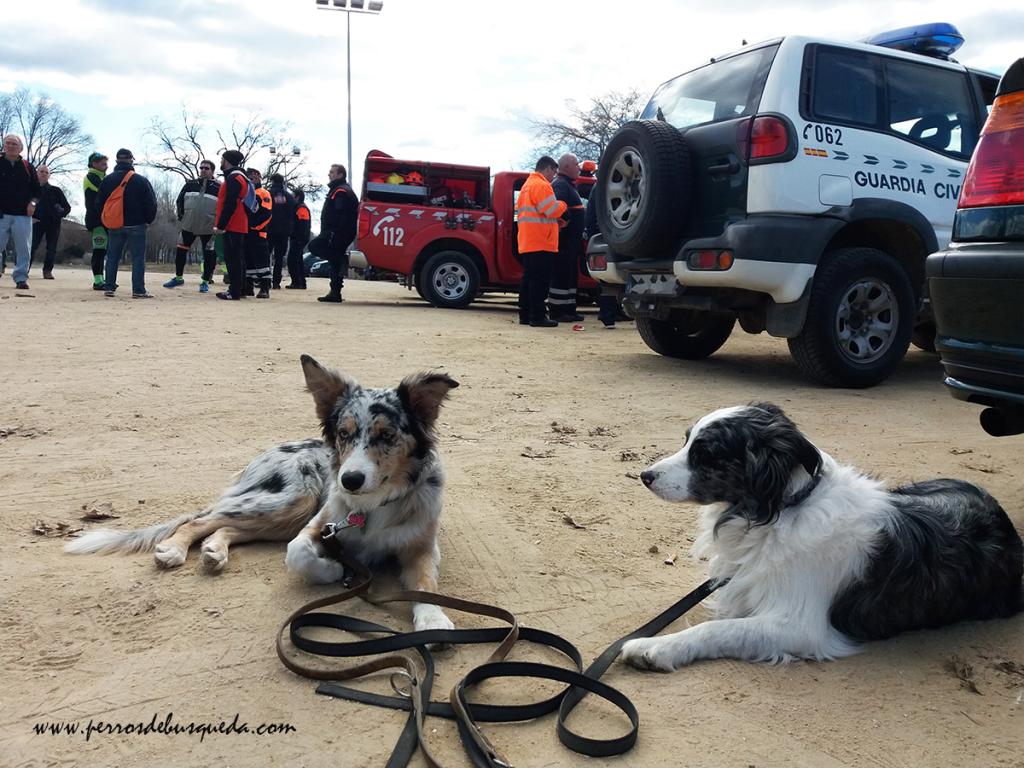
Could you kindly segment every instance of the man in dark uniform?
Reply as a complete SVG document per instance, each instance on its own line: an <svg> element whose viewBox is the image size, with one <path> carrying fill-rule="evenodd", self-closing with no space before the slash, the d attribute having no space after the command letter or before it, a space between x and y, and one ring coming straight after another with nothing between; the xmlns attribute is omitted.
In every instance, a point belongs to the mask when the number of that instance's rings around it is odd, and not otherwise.
<svg viewBox="0 0 1024 768"><path fill-rule="evenodd" d="M580 165L575 155L568 152L560 157L558 163L558 172L551 185L557 199L567 205L567 225L560 229L558 235L558 253L555 257L548 303L551 319L560 322L579 322L585 318L577 312L577 294L580 258L583 252L584 224L585 209L575 183L580 174Z"/></svg>
<svg viewBox="0 0 1024 768"><path fill-rule="evenodd" d="M315 256L328 260L330 264L330 292L325 296L317 298L319 302L341 303L344 277L348 269L348 248L356 236L359 200L347 181L347 171L342 164L333 164L329 172L329 189L321 213L321 230L318 236L309 242L308 249Z"/></svg>
<svg viewBox="0 0 1024 768"><path fill-rule="evenodd" d="M306 290L305 267L303 257L306 246L310 239L311 220L310 211L304 202L305 194L303 190L296 190L294 194L295 205L294 222L288 253L288 265L291 281L285 288Z"/></svg>
<svg viewBox="0 0 1024 768"><path fill-rule="evenodd" d="M288 249L294 225L295 199L285 187L284 178L280 173L271 174L269 191L272 201L272 218L266 228L272 274L272 287L280 290L283 271L287 258Z"/></svg>

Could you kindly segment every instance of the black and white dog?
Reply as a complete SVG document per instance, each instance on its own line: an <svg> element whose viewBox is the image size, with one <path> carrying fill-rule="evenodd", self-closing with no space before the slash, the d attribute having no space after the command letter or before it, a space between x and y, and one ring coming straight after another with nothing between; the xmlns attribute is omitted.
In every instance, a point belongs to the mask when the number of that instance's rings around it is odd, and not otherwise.
<svg viewBox="0 0 1024 768"><path fill-rule="evenodd" d="M672 501L692 500L704 504L692 555L708 560L709 577L726 583L712 602L716 618L668 636L630 641L623 646L622 659L635 667L671 671L699 659L726 658L775 663L797 658L832 659L855 653L858 643L887 638L907 630L933 628L960 621L1008 617L1024 609L1024 545L1005 512L984 489L964 481L945 479L926 481L891 490L851 466L843 466L813 445L775 405L762 403L721 409L701 418L688 430L684 449L643 471L642 482L659 497Z"/></svg>

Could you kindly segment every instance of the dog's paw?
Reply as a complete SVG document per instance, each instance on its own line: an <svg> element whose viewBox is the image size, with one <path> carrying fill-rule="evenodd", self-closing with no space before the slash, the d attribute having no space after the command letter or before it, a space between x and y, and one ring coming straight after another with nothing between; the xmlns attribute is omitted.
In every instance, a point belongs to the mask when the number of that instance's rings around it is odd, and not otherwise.
<svg viewBox="0 0 1024 768"><path fill-rule="evenodd" d="M657 638L647 638L628 641L623 646L620 657L623 662L637 668L663 672L672 672L681 665L674 662L672 654L668 653L663 639Z"/></svg>
<svg viewBox="0 0 1024 768"><path fill-rule="evenodd" d="M287 570L300 574L311 584L327 584L339 581L344 577L344 568L341 564L334 560L322 557L311 539L304 534L300 534L288 544L286 559Z"/></svg>
<svg viewBox="0 0 1024 768"><path fill-rule="evenodd" d="M440 607L430 604L414 603L413 608L414 631L439 630L453 630L455 627L453 623L443 612ZM432 643L427 646L430 651L437 651L447 649L451 645L447 643Z"/></svg>
<svg viewBox="0 0 1024 768"><path fill-rule="evenodd" d="M435 630L451 630L455 628L453 623L443 612L440 607L430 604L415 603L413 608L414 628L415 631Z"/></svg>
<svg viewBox="0 0 1024 768"><path fill-rule="evenodd" d="M212 572L217 572L224 568L228 560L228 552L226 548L216 546L209 544L204 544L201 549L201 563L206 570Z"/></svg>
<svg viewBox="0 0 1024 768"><path fill-rule="evenodd" d="M163 544L157 544L154 557L157 565L164 568L173 568L181 566L186 560L187 553L185 549L177 545Z"/></svg>

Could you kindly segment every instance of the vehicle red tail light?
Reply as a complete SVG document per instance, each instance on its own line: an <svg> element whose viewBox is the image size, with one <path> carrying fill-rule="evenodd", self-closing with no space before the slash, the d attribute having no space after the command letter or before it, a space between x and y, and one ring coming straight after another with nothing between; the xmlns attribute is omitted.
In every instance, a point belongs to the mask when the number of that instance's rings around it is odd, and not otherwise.
<svg viewBox="0 0 1024 768"><path fill-rule="evenodd" d="M1024 92L1016 92L997 97L971 161L961 192L958 207L963 208L1017 204L1024 204Z"/></svg>
<svg viewBox="0 0 1024 768"><path fill-rule="evenodd" d="M751 148L750 159L774 157L785 154L788 149L788 134L785 123L777 117L764 116L755 118L752 125L750 138Z"/></svg>
<svg viewBox="0 0 1024 768"><path fill-rule="evenodd" d="M369 234L370 228L370 214L365 208L360 207L359 211L358 222L357 239L364 238Z"/></svg>

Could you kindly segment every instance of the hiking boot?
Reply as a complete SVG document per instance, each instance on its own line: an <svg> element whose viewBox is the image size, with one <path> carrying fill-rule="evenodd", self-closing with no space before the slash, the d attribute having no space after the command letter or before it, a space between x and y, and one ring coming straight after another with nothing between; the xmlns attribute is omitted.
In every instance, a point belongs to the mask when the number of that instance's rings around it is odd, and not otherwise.
<svg viewBox="0 0 1024 768"><path fill-rule="evenodd" d="M260 289L256 296L259 299L266 299L270 298L271 283L269 279L260 279Z"/></svg>
<svg viewBox="0 0 1024 768"><path fill-rule="evenodd" d="M342 303L343 299L340 293L331 292L324 296L320 297L319 296L317 300L320 302L331 303Z"/></svg>
<svg viewBox="0 0 1024 768"><path fill-rule="evenodd" d="M183 277L174 277L167 282L163 284L163 287L169 289L179 287L183 285L184 281Z"/></svg>
<svg viewBox="0 0 1024 768"><path fill-rule="evenodd" d="M51 270L44 270L43 273L43 278L49 280L53 280L54 278Z"/></svg>
<svg viewBox="0 0 1024 768"><path fill-rule="evenodd" d="M255 296L255 282L253 278L247 277L244 282L243 293L244 296Z"/></svg>

